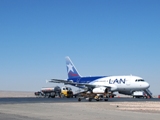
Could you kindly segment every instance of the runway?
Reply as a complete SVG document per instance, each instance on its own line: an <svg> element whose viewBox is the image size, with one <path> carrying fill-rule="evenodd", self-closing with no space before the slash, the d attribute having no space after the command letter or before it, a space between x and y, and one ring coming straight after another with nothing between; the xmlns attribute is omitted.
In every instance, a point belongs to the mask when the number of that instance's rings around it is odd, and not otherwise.
<svg viewBox="0 0 160 120"><path fill-rule="evenodd" d="M0 120L11 120L9 119L18 120L55 120L59 119L74 120L82 120L80 119L87 120L105 120L103 119L112 120L137 120L141 119L150 120L159 120L160 116L160 99L144 99L122 98L112 98L108 100L110 101L98 101L100 102L95 101L89 102L85 100L83 100L80 102L77 101L77 98L46 98L26 97L22 97L20 98L0 98Z"/></svg>
<svg viewBox="0 0 160 120"><path fill-rule="evenodd" d="M13 97L9 98L9 97L7 98L0 98L0 104L14 104L19 103L17 104L23 103L21 104L26 103L69 103L71 102L74 103L72 102L77 103L78 101L78 99L76 98L44 98L28 97ZM160 99L156 98L149 99L137 98L128 98L123 97L121 98L109 98L109 100L107 102L146 102L153 101L151 102L155 101L160 102ZM88 101L84 99L80 102L88 102ZM97 101L99 102L105 102L107 101ZM91 101L94 102L98 102L94 100L93 100Z"/></svg>

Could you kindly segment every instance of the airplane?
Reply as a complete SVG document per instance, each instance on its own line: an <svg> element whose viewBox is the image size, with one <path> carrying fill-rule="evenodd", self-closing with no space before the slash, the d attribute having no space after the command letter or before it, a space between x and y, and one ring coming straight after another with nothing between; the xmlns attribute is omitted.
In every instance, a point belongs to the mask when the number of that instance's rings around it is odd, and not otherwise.
<svg viewBox="0 0 160 120"><path fill-rule="evenodd" d="M68 76L68 79L52 79L47 82L60 83L62 83L72 85L77 87L86 89L94 93L103 93L107 90L105 89L110 89L111 92L119 92L120 94L131 95L136 91L140 91L148 89L150 87L149 83L144 80L143 78L136 76L131 75L113 76L93 76L85 77L81 76L74 65L69 57L68 56L64 59L66 59L66 64Z"/></svg>

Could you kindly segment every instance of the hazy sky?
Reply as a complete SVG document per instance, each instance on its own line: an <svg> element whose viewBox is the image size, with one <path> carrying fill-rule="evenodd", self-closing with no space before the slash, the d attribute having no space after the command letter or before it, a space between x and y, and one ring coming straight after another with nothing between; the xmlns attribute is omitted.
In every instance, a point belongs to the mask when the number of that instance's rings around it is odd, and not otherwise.
<svg viewBox="0 0 160 120"><path fill-rule="evenodd" d="M46 79L56 78L63 79L67 79L67 73L65 63L65 56L69 56L82 76L97 75L130 75L130 74L142 77L151 85L150 90L155 94L160 94L160 0L0 0L0 90L36 91L45 86L54 86L54 84L45 82Z"/></svg>

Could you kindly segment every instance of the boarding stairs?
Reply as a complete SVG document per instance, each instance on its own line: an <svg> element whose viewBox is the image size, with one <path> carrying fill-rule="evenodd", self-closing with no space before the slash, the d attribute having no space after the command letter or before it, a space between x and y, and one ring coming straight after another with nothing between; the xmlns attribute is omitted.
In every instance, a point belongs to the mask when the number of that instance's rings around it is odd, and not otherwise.
<svg viewBox="0 0 160 120"><path fill-rule="evenodd" d="M148 89L144 90L144 91L147 95L148 96L151 98L153 98L152 95L151 91Z"/></svg>

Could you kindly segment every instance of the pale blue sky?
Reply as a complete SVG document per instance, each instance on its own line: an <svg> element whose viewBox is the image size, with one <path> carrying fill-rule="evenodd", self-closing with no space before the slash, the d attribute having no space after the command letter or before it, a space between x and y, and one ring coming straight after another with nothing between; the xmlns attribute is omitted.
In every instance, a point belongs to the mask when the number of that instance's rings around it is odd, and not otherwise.
<svg viewBox="0 0 160 120"><path fill-rule="evenodd" d="M69 56L82 76L95 75L128 75L130 74L140 76L150 83L150 90L155 94L160 94L160 45L160 0L154 0L94 0L13 0L0 0L0 78L0 90L36 91L45 86L54 86L53 84L45 83L45 79L58 78L67 78L67 75L64 56Z"/></svg>

